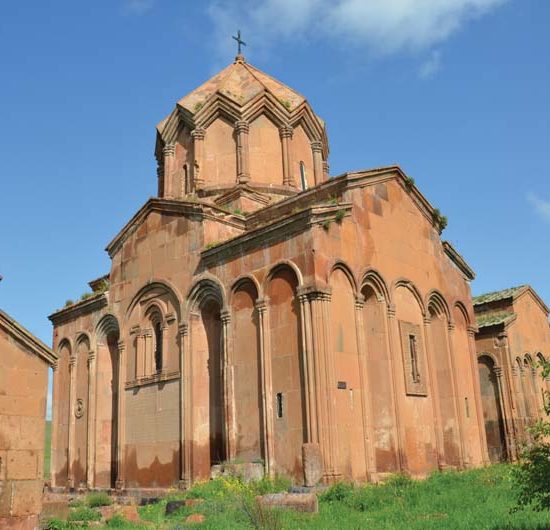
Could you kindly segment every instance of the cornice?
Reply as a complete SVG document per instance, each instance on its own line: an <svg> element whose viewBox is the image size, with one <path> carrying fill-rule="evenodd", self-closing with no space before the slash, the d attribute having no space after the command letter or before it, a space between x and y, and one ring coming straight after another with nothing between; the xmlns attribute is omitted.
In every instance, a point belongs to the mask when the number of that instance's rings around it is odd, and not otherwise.
<svg viewBox="0 0 550 530"><path fill-rule="evenodd" d="M446 241L442 241L443 249L445 253L457 267L464 275L468 280L473 281L475 278L475 273L471 267L467 263L463 257L457 252L450 242Z"/></svg>
<svg viewBox="0 0 550 530"><path fill-rule="evenodd" d="M24 347L37 355L45 361L51 366L56 365L58 358L57 354L15 320L2 310L0 310L0 325L6 332L9 335Z"/></svg>
<svg viewBox="0 0 550 530"><path fill-rule="evenodd" d="M65 308L63 308L55 312L48 316L48 319L56 326L75 319L79 317L99 310L108 305L108 299L106 293L98 293L98 294L77 302Z"/></svg>
<svg viewBox="0 0 550 530"><path fill-rule="evenodd" d="M346 215L350 215L352 208L352 203L341 203L337 205L314 205L278 218L270 223L258 225L242 234L227 240L211 248L202 251L201 256L205 261L215 260L226 254L232 255L236 252L241 252L246 249L256 248L269 242L286 239L291 235L305 230L316 224L321 224L328 220L334 220L338 211L344 211Z"/></svg>
<svg viewBox="0 0 550 530"><path fill-rule="evenodd" d="M111 258L116 254L126 240L146 219L151 212L155 211L184 216L198 216L201 220L210 219L240 229L244 230L244 221L238 218L238 216L228 215L227 211L212 204L199 201L195 201L157 198L150 198L138 211L122 229L114 239L107 245L106 250Z"/></svg>

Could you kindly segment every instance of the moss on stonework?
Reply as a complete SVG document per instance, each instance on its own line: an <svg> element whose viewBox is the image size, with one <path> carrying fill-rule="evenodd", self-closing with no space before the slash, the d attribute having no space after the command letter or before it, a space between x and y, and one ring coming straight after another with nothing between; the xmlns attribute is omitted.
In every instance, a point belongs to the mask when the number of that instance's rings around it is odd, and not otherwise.
<svg viewBox="0 0 550 530"><path fill-rule="evenodd" d="M477 315L476 318L477 324L479 328L487 327L506 323L516 315L512 312L497 312L495 313L489 313Z"/></svg>

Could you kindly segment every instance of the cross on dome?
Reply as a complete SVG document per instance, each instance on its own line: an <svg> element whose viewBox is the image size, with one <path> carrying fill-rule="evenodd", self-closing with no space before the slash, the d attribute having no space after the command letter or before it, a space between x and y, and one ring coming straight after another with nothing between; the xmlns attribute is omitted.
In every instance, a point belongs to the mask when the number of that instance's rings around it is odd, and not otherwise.
<svg viewBox="0 0 550 530"><path fill-rule="evenodd" d="M246 44L241 38L241 31L239 30L238 29L237 36L232 36L232 37L236 42L237 40L238 48L238 52L237 57L242 57L242 53L241 46L246 46Z"/></svg>

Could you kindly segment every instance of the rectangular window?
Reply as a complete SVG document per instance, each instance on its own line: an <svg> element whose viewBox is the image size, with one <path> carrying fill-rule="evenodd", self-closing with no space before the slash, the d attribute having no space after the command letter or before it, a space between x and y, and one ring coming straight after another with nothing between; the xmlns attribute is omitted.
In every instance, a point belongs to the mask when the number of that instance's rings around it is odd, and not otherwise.
<svg viewBox="0 0 550 530"><path fill-rule="evenodd" d="M407 395L418 396L427 396L427 378L424 363L424 357L421 326L417 324L404 321L399 321L402 354L403 366L403 372L405 383L405 390Z"/></svg>
<svg viewBox="0 0 550 530"><path fill-rule="evenodd" d="M411 378L414 383L420 383L420 374L418 362L418 355L416 343L416 336L411 334L409 336L409 345L411 364Z"/></svg>
<svg viewBox="0 0 550 530"><path fill-rule="evenodd" d="M277 418L282 418L283 416L283 394L281 393L277 393L276 396L276 410Z"/></svg>

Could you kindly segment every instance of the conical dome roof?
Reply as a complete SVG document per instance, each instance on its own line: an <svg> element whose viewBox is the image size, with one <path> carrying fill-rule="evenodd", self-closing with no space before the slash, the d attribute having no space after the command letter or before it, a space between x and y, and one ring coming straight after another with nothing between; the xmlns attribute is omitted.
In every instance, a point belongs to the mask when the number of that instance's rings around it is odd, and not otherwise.
<svg viewBox="0 0 550 530"><path fill-rule="evenodd" d="M237 56L235 61L209 80L178 101L178 105L193 113L197 112L213 94L220 93L229 98L242 107L259 94L265 91L269 92L285 105L288 110L292 111L306 100L303 96L284 84L245 62L243 56Z"/></svg>

